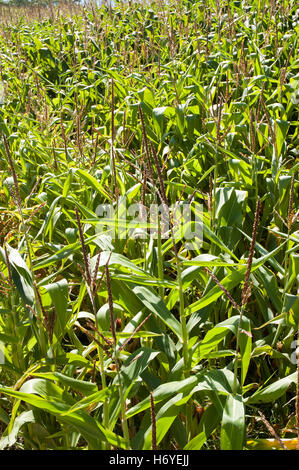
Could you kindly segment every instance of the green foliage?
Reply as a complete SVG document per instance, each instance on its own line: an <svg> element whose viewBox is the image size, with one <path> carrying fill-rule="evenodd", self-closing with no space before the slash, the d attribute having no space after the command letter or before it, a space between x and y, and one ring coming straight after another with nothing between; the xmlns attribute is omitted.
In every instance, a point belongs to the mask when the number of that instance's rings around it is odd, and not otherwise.
<svg viewBox="0 0 299 470"><path fill-rule="evenodd" d="M147 3L58 7L32 13L32 19L20 15L0 23L1 72L4 96L0 109L0 378L0 448L45 449L151 449L154 422L150 391L154 399L157 448L164 449L246 449L248 439L257 449L261 439L269 437L267 428L260 425L258 409L289 438L297 436L287 424L295 411L294 398L298 391L295 355L299 316L298 132L299 20L296 2L249 2L184 0ZM202 219L203 242L191 248L178 229L164 237L149 235L144 239L122 237L123 226L119 223L115 236L106 231L96 208L109 204L117 213L120 199L129 204L143 202L146 207L166 201L170 207L178 201ZM139 228L140 232L150 228L144 221ZM254 213L260 200L259 222Z"/></svg>

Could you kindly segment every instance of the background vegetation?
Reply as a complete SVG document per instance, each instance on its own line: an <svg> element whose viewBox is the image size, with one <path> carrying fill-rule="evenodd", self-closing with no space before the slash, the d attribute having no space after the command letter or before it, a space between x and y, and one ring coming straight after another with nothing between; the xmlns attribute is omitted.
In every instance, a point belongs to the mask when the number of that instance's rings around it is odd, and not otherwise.
<svg viewBox="0 0 299 470"><path fill-rule="evenodd" d="M250 1L158 1L146 5L118 1L113 7L62 5L24 9L1 8L0 67L3 100L0 109L0 225L0 335L2 358L0 369L0 447L23 449L202 449L295 448L299 427L299 401L296 347L299 316L298 148L299 16L296 1L256 0ZM194 212L200 214L202 205L203 244L191 251L174 227L168 239L112 239L107 233L95 229L99 221L95 210L100 203L116 206L121 196L131 202L191 205Z"/></svg>

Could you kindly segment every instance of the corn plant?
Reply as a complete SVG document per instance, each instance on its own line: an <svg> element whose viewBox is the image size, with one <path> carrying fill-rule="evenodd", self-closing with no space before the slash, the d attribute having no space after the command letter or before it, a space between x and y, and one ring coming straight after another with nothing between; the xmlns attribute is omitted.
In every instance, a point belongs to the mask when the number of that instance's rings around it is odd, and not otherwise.
<svg viewBox="0 0 299 470"><path fill-rule="evenodd" d="M60 4L55 7L1 8L0 45L1 82L0 131L0 449L123 449L128 450L173 449L293 449L299 446L299 395L297 343L299 315L298 130L299 17L296 1L279 2L275 0L231 1L152 0L148 2L120 2L84 5Z"/></svg>

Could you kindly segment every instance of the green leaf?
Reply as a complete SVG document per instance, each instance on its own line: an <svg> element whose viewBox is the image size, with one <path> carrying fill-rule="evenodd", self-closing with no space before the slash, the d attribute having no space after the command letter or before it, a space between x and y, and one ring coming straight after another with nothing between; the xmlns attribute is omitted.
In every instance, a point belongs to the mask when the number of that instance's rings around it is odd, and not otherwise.
<svg viewBox="0 0 299 470"><path fill-rule="evenodd" d="M151 362L161 352L146 348L141 348L132 353L123 365L120 371L120 375L123 383L126 389L126 396L129 392L129 390L136 380L149 365ZM117 383L117 377L114 382Z"/></svg>
<svg viewBox="0 0 299 470"><path fill-rule="evenodd" d="M9 260L11 266L12 278L22 299L25 304L33 305L35 296L33 285L32 276L30 271L26 263L19 252L15 249L8 246ZM5 261L5 256L1 247L2 256Z"/></svg>
<svg viewBox="0 0 299 470"><path fill-rule="evenodd" d="M229 394L226 400L225 406L223 412L221 431L221 442L220 442L222 450L242 450L244 441L245 431L245 409L243 401L242 396Z"/></svg>
<svg viewBox="0 0 299 470"><path fill-rule="evenodd" d="M229 266L227 267L237 266L239 263L228 262L227 260L224 260L216 256L208 254L203 254L196 257L191 260L184 261L183 264L185 266L203 266L207 267L216 266Z"/></svg>
<svg viewBox="0 0 299 470"><path fill-rule="evenodd" d="M240 325L240 341L239 346L240 344L241 366L241 384L243 385L245 381L250 362L251 357L252 345L252 338L250 320L243 316L242 321Z"/></svg>
<svg viewBox="0 0 299 470"><path fill-rule="evenodd" d="M62 415L64 416L69 414L78 410L82 410L91 406L96 403L103 402L113 393L114 393L116 389L117 388L111 385L110 384L109 388L107 387L99 391L94 393L83 399L79 401L74 405L65 413Z"/></svg>
<svg viewBox="0 0 299 470"><path fill-rule="evenodd" d="M4 448L6 447L10 447L14 445L17 440L18 434L22 426L27 423L34 423L36 420L34 414L32 410L24 412L23 412L15 419L12 427L9 433L8 432L7 436L5 431L0 441L0 450L6 449Z"/></svg>
<svg viewBox="0 0 299 470"><path fill-rule="evenodd" d="M277 120L275 121L277 128L277 133L276 137L277 141L277 157L281 157L280 156L282 152L283 146L285 143L286 137L290 124L290 122L283 120Z"/></svg>
<svg viewBox="0 0 299 470"><path fill-rule="evenodd" d="M65 197L67 197L68 194L72 183L73 177L73 171L72 168L69 172L63 187L63 192L62 196Z"/></svg>
<svg viewBox="0 0 299 470"><path fill-rule="evenodd" d="M198 382L198 378L194 376L180 381L175 381L163 384L159 386L153 391L153 395L155 403L157 403L170 397L174 394L183 393L188 393ZM142 401L128 410L126 414L127 419L149 408L150 406L150 398L148 397Z"/></svg>
<svg viewBox="0 0 299 470"><path fill-rule="evenodd" d="M242 222L242 206L247 196L247 192L233 189L234 188L225 187L223 188L216 188L216 216L219 224L223 226L234 226L236 225L241 226Z"/></svg>
<svg viewBox="0 0 299 470"><path fill-rule="evenodd" d="M43 373L34 373L35 376L44 378L55 381L58 381L66 387L70 387L80 392L85 395L89 395L95 393L97 390L97 386L93 383L81 380L75 379L59 372L47 372ZM29 383L31 382L26 382ZM52 382L47 382L50 383Z"/></svg>
<svg viewBox="0 0 299 470"><path fill-rule="evenodd" d="M174 381L162 384L152 391L155 403L168 399L175 394L183 393L183 395L191 395L197 392L208 392L213 391L222 395L227 395L233 391L234 373L226 369L224 370L216 370L204 371L181 381ZM149 396L126 412L126 417L129 418L140 412L150 408L150 398Z"/></svg>
<svg viewBox="0 0 299 470"><path fill-rule="evenodd" d="M89 186L95 190L100 194L102 194L105 198L106 199L110 200L111 199L107 192L104 189L97 179L88 173L84 170L80 169L76 169L75 168L74 173L81 177Z"/></svg>
<svg viewBox="0 0 299 470"><path fill-rule="evenodd" d="M158 412L156 416L156 438L157 444L158 446L168 431L182 409L188 400L189 396L185 397L180 393L174 397L162 406ZM143 450L151 450L152 431L152 427L151 425L145 433L145 441L143 446Z"/></svg>
<svg viewBox="0 0 299 470"><path fill-rule="evenodd" d="M207 333L204 338L199 344L196 350L193 355L193 358L196 363L202 358L205 358L224 338L230 331L236 334L239 321L239 316L234 316L218 324Z"/></svg>
<svg viewBox="0 0 299 470"><path fill-rule="evenodd" d="M183 449L188 451L195 450L200 450L211 434L216 428L221 418L221 417L217 411L216 407L214 405L210 405L204 412L200 420L198 430L198 434L192 439L189 442Z"/></svg>
<svg viewBox="0 0 299 470"><path fill-rule="evenodd" d="M204 296L199 300L190 305L186 309L186 314L189 315L199 310L213 302L219 298L223 293L222 289L217 285L216 285ZM223 286L229 291L239 284L244 278L247 267L246 265L240 267L228 275L220 281ZM253 272L266 262L270 258L276 255L282 248L286 242L283 242L280 246L274 249L274 250L258 259L254 259L252 265L251 272Z"/></svg>
<svg viewBox="0 0 299 470"><path fill-rule="evenodd" d="M17 398L24 401L29 404L55 415L59 421L71 425L81 433L92 446L94 449L98 446L100 442L108 442L113 445L122 448L126 448L125 440L111 431L104 428L97 420L81 410L71 413L67 416L63 416L71 407L66 403L57 399L55 400L45 399L31 393L26 393L8 388L4 387L0 387L0 392L9 396Z"/></svg>
<svg viewBox="0 0 299 470"><path fill-rule="evenodd" d="M71 314L71 311L68 315L67 309L68 305L68 283L66 279L62 279L54 283L45 285L42 285L42 289L46 290L50 296L55 308L57 314L57 318L55 332L58 330L60 335L61 336L65 334L65 326L66 326ZM44 306L47 305L43 302Z"/></svg>
<svg viewBox="0 0 299 470"><path fill-rule="evenodd" d="M124 399L127 398L133 386L136 381L140 376L148 367L151 362L161 352L146 348L140 348L131 355L129 357L123 365L120 371L120 376L122 384L124 388ZM110 408L112 408L110 412L110 424L115 423L118 417L120 410L120 399L118 396L115 402L110 402ZM113 382L114 385L119 387L119 383L118 376L116 376Z"/></svg>
<svg viewBox="0 0 299 470"><path fill-rule="evenodd" d="M147 308L151 312L155 313L180 339L182 335L181 324L176 319L169 311L165 305L162 299L155 294L150 290L142 286L136 286L132 289L135 294L140 300Z"/></svg>
<svg viewBox="0 0 299 470"><path fill-rule="evenodd" d="M245 401L246 404L261 403L267 403L274 402L278 398L285 394L290 385L293 383L295 384L297 380L297 372L292 374L279 380L268 386L263 389L259 390L250 397L248 397Z"/></svg>

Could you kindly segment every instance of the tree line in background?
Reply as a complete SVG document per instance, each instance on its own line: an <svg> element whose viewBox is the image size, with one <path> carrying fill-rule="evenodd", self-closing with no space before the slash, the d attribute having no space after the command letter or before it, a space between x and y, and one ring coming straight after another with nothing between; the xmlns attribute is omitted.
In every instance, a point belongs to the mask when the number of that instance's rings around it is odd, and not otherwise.
<svg viewBox="0 0 299 470"><path fill-rule="evenodd" d="M46 6L50 4L54 5L58 3L60 3L56 0L8 0L4 1L0 1L0 6L14 6L18 7L31 6L41 5L42 6ZM64 3L72 3L76 4L80 3L80 0L64 0Z"/></svg>

